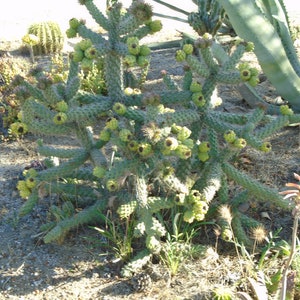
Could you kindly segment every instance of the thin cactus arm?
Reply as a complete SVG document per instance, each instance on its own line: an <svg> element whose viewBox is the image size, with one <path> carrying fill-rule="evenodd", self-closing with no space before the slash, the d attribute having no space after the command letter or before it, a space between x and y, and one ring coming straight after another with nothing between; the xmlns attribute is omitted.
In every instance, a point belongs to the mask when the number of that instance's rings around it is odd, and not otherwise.
<svg viewBox="0 0 300 300"><path fill-rule="evenodd" d="M288 101L295 111L300 111L300 104L299 100L300 88L300 79L288 58L282 41L275 29L253 1L243 0L219 0L220 3L224 8L229 17L232 24L238 35L245 40L253 42L255 46L254 51L265 74L281 96Z"/></svg>

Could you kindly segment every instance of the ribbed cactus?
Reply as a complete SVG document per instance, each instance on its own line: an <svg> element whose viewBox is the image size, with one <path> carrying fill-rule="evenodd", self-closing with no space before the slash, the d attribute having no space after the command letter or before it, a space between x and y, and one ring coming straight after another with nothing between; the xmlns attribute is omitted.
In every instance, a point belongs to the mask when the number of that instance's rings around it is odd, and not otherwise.
<svg viewBox="0 0 300 300"><path fill-rule="evenodd" d="M62 51L64 43L64 36L61 30L59 25L55 22L51 21L47 21L45 22L41 22L30 25L28 29L28 33L37 37L37 41L32 47L34 56L35 55L50 54L55 53L59 53Z"/></svg>
<svg viewBox="0 0 300 300"><path fill-rule="evenodd" d="M227 179L232 179L259 199L268 200L285 209L290 209L276 191L266 187L238 170L232 165L232 161L244 147L249 146L263 152L271 151L271 145L263 140L275 132L272 128L280 129L299 116L283 109L284 115L274 118L267 118L263 108L258 107L247 114L230 114L216 109L222 103L215 95L217 84L235 84L246 82L253 85L257 84L257 71L250 66L239 64L243 52L252 50L252 44L240 41L230 55L223 50L223 60L217 59L216 50L220 45L208 34L204 34L193 44L185 44L176 54L176 59L186 64L182 85L175 84L167 73L163 72L163 79L171 90L144 93L124 87L123 76L124 58L132 51L138 52L138 40L134 39L136 33L139 38L157 28L157 23L151 19L150 6L140 0L134 0L129 10L124 13L118 0L113 2L105 15L98 11L91 0L82 1L99 24L108 31L108 40L91 30L81 21L72 19L67 34L71 36L82 35L87 50L92 47L104 57L106 79L108 95L104 96L80 91L79 63L73 54L71 61L69 75L66 83L54 83L52 79L41 72L33 72L36 78L36 85L22 80L23 84L33 97L24 101L22 113L29 130L40 134L55 135L63 145L65 136L75 135L78 142L76 147L67 150L57 149L39 142L39 152L46 157L57 156L61 162L35 174L34 178L18 184L21 195L27 200L21 210L20 215L28 214L37 202L39 195L47 194L53 186L55 192L79 207L79 212L66 213L54 209L56 222L44 238L46 242L58 240L69 231L81 224L94 222L100 212L104 210L108 202L121 218L135 217L136 225L134 232L136 237L143 237L147 251L140 253L128 268L130 273L148 261L152 253L159 253L166 230L163 223L157 216L160 211L175 208L182 213L185 222L202 221L214 206L214 201L219 191L221 201L233 206L237 203L230 200ZM239 214L234 217L240 224L251 224L249 217ZM243 239L244 233L241 227L239 238ZM58 178L63 178L67 184L59 183ZM246 196L237 201L246 201ZM131 195L124 198L124 193Z"/></svg>

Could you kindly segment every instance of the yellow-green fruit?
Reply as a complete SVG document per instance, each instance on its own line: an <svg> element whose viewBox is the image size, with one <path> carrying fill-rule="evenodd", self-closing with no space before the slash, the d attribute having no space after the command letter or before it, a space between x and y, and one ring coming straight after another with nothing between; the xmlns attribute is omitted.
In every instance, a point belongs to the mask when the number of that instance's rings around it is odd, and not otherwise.
<svg viewBox="0 0 300 300"><path fill-rule="evenodd" d="M86 57L84 57L81 62L81 67L84 71L88 71L92 70L93 66L93 60Z"/></svg>
<svg viewBox="0 0 300 300"><path fill-rule="evenodd" d="M118 128L118 124L119 124L117 119L115 118L111 118L107 120L106 124L106 128L113 130L116 130Z"/></svg>
<svg viewBox="0 0 300 300"><path fill-rule="evenodd" d="M80 21L78 19L74 18L73 18L69 20L69 24L70 28L75 29L75 30L79 27L80 23Z"/></svg>
<svg viewBox="0 0 300 300"><path fill-rule="evenodd" d="M134 92L133 88L129 87L126 87L124 90L124 94L127 96L133 95L134 93Z"/></svg>
<svg viewBox="0 0 300 300"><path fill-rule="evenodd" d="M27 187L30 189L33 189L36 185L36 180L35 178L30 176L31 177L26 178L25 182Z"/></svg>
<svg viewBox="0 0 300 300"><path fill-rule="evenodd" d="M127 147L130 151L134 152L137 151L139 144L137 141L133 140L132 140L128 142Z"/></svg>
<svg viewBox="0 0 300 300"><path fill-rule="evenodd" d="M110 140L111 136L111 134L109 130L108 129L104 129L100 132L99 137L99 139L106 142Z"/></svg>
<svg viewBox="0 0 300 300"><path fill-rule="evenodd" d="M220 286L222 287L218 287L213 290L213 300L231 300L235 299L232 297L234 297L232 292L231 289L225 286Z"/></svg>
<svg viewBox="0 0 300 300"><path fill-rule="evenodd" d="M228 130L223 134L225 135L223 135L226 142L230 143L234 143L236 139L236 133L232 130Z"/></svg>
<svg viewBox="0 0 300 300"><path fill-rule="evenodd" d="M198 150L201 152L208 152L210 149L210 145L208 141L203 141L203 143L202 141L198 147Z"/></svg>
<svg viewBox="0 0 300 300"><path fill-rule="evenodd" d="M141 156L145 157L151 154L152 152L152 148L151 144L147 143L142 143L138 145L137 151Z"/></svg>
<svg viewBox="0 0 300 300"><path fill-rule="evenodd" d="M27 186L25 181L23 180L19 180L17 184L17 188L19 192L21 198L25 199L29 197L31 193L31 191Z"/></svg>
<svg viewBox="0 0 300 300"><path fill-rule="evenodd" d="M171 128L171 132L174 134L178 134L178 133L182 128L182 126L178 125L177 126L174 122L174 124L172 124Z"/></svg>
<svg viewBox="0 0 300 300"><path fill-rule="evenodd" d="M135 66L135 65L137 61L136 56L131 54L129 54L124 57L123 62L126 65L124 66L131 67Z"/></svg>
<svg viewBox="0 0 300 300"><path fill-rule="evenodd" d="M10 130L12 134L16 136L20 136L26 134L28 132L28 128L26 124L22 122L15 122L10 125Z"/></svg>
<svg viewBox="0 0 300 300"><path fill-rule="evenodd" d="M106 168L100 166L96 166L93 170L93 175L97 177L98 178L103 178L105 176L106 172Z"/></svg>
<svg viewBox="0 0 300 300"><path fill-rule="evenodd" d="M109 179L106 183L106 188L109 190L107 191L113 192L117 191L119 187L117 181L116 181L112 179L110 181Z"/></svg>
<svg viewBox="0 0 300 300"><path fill-rule="evenodd" d="M147 56L150 55L151 51L151 49L146 45L141 45L140 47L140 51L139 55L143 56Z"/></svg>
<svg viewBox="0 0 300 300"><path fill-rule="evenodd" d="M247 81L250 80L251 76L251 71L248 69L243 69L241 70L240 71L240 76L243 81Z"/></svg>
<svg viewBox="0 0 300 300"><path fill-rule="evenodd" d="M179 62L183 62L186 58L186 53L182 50L177 50L175 56L176 61Z"/></svg>
<svg viewBox="0 0 300 300"><path fill-rule="evenodd" d="M244 148L245 146L246 148L247 143L245 139L241 138L237 138L234 142L234 144L233 142L234 146L240 149Z"/></svg>
<svg viewBox="0 0 300 300"><path fill-rule="evenodd" d="M202 92L202 87L201 83L197 82L198 81L193 81L190 86L190 90L193 94L194 93Z"/></svg>
<svg viewBox="0 0 300 300"><path fill-rule="evenodd" d="M90 47L84 51L84 54L86 58L91 59L95 59L97 56L97 51L95 47L92 46Z"/></svg>
<svg viewBox="0 0 300 300"><path fill-rule="evenodd" d="M184 216L183 217L185 222L190 223L192 223L194 220L195 219L194 214L192 210L188 210L184 212Z"/></svg>
<svg viewBox="0 0 300 300"><path fill-rule="evenodd" d="M121 129L119 133L119 137L121 141L126 142L127 142L132 139L133 136L130 130L126 129Z"/></svg>
<svg viewBox="0 0 300 300"><path fill-rule="evenodd" d="M172 137L167 137L164 141L164 148L171 151L176 150L176 149L178 146L178 142L176 138Z"/></svg>
<svg viewBox="0 0 300 300"><path fill-rule="evenodd" d="M293 115L294 113L292 109L287 105L281 105L280 108L280 113L283 115Z"/></svg>
<svg viewBox="0 0 300 300"><path fill-rule="evenodd" d="M181 128L177 134L177 138L179 141L183 141L189 138L191 134L191 130L188 128L184 126L185 127L181 127Z"/></svg>
<svg viewBox="0 0 300 300"><path fill-rule="evenodd" d="M82 61L84 57L84 52L80 49L76 50L72 53L72 60L77 63Z"/></svg>
<svg viewBox="0 0 300 300"><path fill-rule="evenodd" d="M152 34L153 33L160 31L162 28L162 22L159 20L153 20L155 21L151 21L147 24L150 28Z"/></svg>
<svg viewBox="0 0 300 300"><path fill-rule="evenodd" d="M60 112L66 112L68 109L68 105L65 101L61 101L59 102L55 105L55 109Z"/></svg>
<svg viewBox="0 0 300 300"><path fill-rule="evenodd" d="M114 104L113 107L113 111L119 115L124 115L126 113L126 109L127 110L125 105L119 102L118 102Z"/></svg>
<svg viewBox="0 0 300 300"><path fill-rule="evenodd" d="M66 30L66 34L67 38L75 38L77 35L77 30L73 28L69 28Z"/></svg>
<svg viewBox="0 0 300 300"><path fill-rule="evenodd" d="M23 171L23 176L32 177L36 177L38 173L37 172L34 168L29 168L31 169L27 169Z"/></svg>
<svg viewBox="0 0 300 300"><path fill-rule="evenodd" d="M183 47L183 51L188 55L192 54L193 52L193 45L191 44L184 44Z"/></svg>
<svg viewBox="0 0 300 300"><path fill-rule="evenodd" d="M272 150L272 146L270 142L265 142L261 145L260 149L261 151L266 152L266 153L271 151Z"/></svg>
<svg viewBox="0 0 300 300"><path fill-rule="evenodd" d="M245 49L245 51L250 52L254 51L255 46L253 42L247 42Z"/></svg>
<svg viewBox="0 0 300 300"><path fill-rule="evenodd" d="M199 152L198 155L198 159L203 162L207 162L205 161L209 160L209 156L208 152Z"/></svg>
<svg viewBox="0 0 300 300"><path fill-rule="evenodd" d="M251 77L248 81L249 84L253 87L254 87L259 83L259 79L258 76L251 76Z"/></svg>
<svg viewBox="0 0 300 300"><path fill-rule="evenodd" d="M182 159L187 159L191 157L192 153L191 149L185 145L181 144L176 148L175 152L178 157Z"/></svg>
<svg viewBox="0 0 300 300"><path fill-rule="evenodd" d="M67 115L64 112L60 112L56 114L53 118L53 122L58 125L64 124L67 120L68 119Z"/></svg>
<svg viewBox="0 0 300 300"><path fill-rule="evenodd" d="M202 197L201 193L197 190L191 190L188 196L189 203L194 203L200 201Z"/></svg>
<svg viewBox="0 0 300 300"><path fill-rule="evenodd" d="M202 107L204 106L206 102L204 97L202 93L203 92L195 92L197 93L193 93L192 98L192 100L197 107Z"/></svg>
<svg viewBox="0 0 300 300"><path fill-rule="evenodd" d="M145 56L138 56L137 62L138 66L143 67L144 67L148 66L150 62L150 58L149 58Z"/></svg>
<svg viewBox="0 0 300 300"><path fill-rule="evenodd" d="M137 201L135 201L133 200L128 203L120 205L118 209L117 208L117 213L118 213L121 219L128 218L135 210L137 206Z"/></svg>
<svg viewBox="0 0 300 300"><path fill-rule="evenodd" d="M84 51L88 49L88 48L92 46L92 43L90 39L85 39L81 40L78 44L78 45L82 51Z"/></svg>
<svg viewBox="0 0 300 300"><path fill-rule="evenodd" d="M233 237L233 234L231 230L229 229L231 228L225 228L223 231L222 229L221 238L226 241L231 241Z"/></svg>
<svg viewBox="0 0 300 300"><path fill-rule="evenodd" d="M127 43L129 53L133 55L138 55L140 51L139 39L136 37L130 37L128 38L126 43Z"/></svg>

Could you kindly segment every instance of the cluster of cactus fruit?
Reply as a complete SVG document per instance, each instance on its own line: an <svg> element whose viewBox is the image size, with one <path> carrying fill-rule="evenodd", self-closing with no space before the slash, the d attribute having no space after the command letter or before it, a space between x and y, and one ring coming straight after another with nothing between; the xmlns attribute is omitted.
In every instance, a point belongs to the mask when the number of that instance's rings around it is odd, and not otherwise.
<svg viewBox="0 0 300 300"><path fill-rule="evenodd" d="M139 39L160 29L161 23L152 19L151 7L142 0L135 0L125 13L119 1L113 1L105 16L95 5L92 0L81 0L93 17L108 33L107 39L87 27L83 21L72 19L67 33L69 37L81 36L88 45L75 49L66 82L55 82L41 72L35 72L36 84L20 80L23 90L22 120L30 131L44 135L58 136L63 145L64 138L74 134L79 145L66 149L44 144L40 140L37 149L41 156L59 158L61 164L53 164L39 172L28 170L24 178L18 185L19 192L26 200L20 211L21 216L29 213L36 204L40 196L51 192L60 195L69 204L58 212L57 207L53 208L54 218L44 237L45 242L58 241L70 231L80 225L99 221L99 214L107 209L108 202L114 207L122 220L133 215L136 220L135 237L144 237L146 248L135 257L123 270L123 276L129 276L147 262L152 253L160 253L162 238L166 233L166 228L157 216L158 212L176 207L181 211L186 222L201 221L213 214L218 203L226 203L232 207L234 228L238 239L245 244L249 243L245 228L257 226L258 222L238 211L238 206L252 196L263 200L267 199L283 209L289 209L288 205L275 190L265 186L234 167L231 162L246 145L267 153L271 150L270 142L264 140L277 131L300 117L289 110L282 109L283 115L269 118L261 106L246 114L227 113L217 109L222 101L214 96L218 84L237 84L247 81L254 86L258 82L257 71L246 64L240 64L240 60L245 51L252 51L252 43L239 42L229 55L208 33L202 36L193 44L185 44L176 54L176 60L185 64L181 87L174 82L168 72L162 72L163 79L169 90L150 92L126 92L123 73L124 63L128 62L128 55L134 55L136 60L150 54L139 45ZM107 96L80 91L79 64L92 52L104 57L104 62ZM231 199L229 195L228 179L233 180L246 190ZM226 232L226 226L222 222L221 227Z"/></svg>

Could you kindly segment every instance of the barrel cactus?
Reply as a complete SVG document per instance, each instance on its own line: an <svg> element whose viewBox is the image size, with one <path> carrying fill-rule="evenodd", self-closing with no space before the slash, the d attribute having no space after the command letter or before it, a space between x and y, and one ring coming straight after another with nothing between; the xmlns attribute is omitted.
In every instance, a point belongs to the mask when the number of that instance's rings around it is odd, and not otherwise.
<svg viewBox="0 0 300 300"><path fill-rule="evenodd" d="M64 36L61 30L59 25L55 22L51 21L46 21L44 22L35 23L29 26L28 30L28 34L34 35L38 38L38 42L33 46L33 51L34 55L50 54L54 53L58 53L62 51L64 43Z"/></svg>

